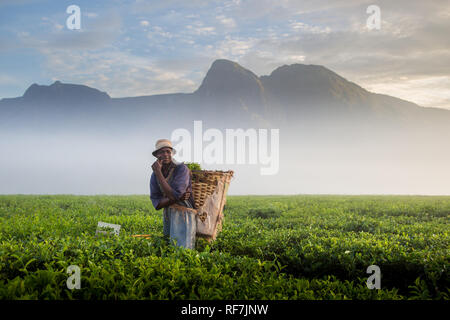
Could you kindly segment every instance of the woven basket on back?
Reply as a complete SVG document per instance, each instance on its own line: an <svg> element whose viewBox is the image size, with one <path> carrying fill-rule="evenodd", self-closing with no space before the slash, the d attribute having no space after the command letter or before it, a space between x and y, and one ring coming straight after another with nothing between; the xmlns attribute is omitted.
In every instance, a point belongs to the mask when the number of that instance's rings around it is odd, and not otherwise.
<svg viewBox="0 0 450 320"><path fill-rule="evenodd" d="M208 196L214 193L218 183L218 181L222 181L224 183L229 183L233 175L233 171L222 171L196 170L192 170L192 187L193 195L195 202L195 208L199 208L203 206Z"/></svg>

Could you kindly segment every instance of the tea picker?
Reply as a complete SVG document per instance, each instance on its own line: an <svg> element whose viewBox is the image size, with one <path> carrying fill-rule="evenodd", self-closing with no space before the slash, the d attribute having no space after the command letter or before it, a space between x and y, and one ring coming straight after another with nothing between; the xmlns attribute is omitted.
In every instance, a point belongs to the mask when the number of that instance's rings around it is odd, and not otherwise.
<svg viewBox="0 0 450 320"><path fill-rule="evenodd" d="M233 171L190 170L185 164L175 161L172 157L176 152L170 140L161 139L156 142L155 149L152 153L157 159L152 166L153 172L150 179L150 198L156 210L163 208L163 232L165 236L176 241L176 245L191 249L195 249L195 241L197 236L202 237L210 241L214 240L221 229L223 218L223 208L226 202L226 195L230 181L233 176Z"/></svg>

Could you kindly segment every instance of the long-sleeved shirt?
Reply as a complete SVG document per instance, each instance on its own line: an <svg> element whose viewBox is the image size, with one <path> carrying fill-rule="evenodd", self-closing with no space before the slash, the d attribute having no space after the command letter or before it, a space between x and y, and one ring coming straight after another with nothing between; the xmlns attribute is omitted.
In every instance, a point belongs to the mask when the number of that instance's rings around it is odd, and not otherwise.
<svg viewBox="0 0 450 320"><path fill-rule="evenodd" d="M190 197L188 201L192 204L193 208L194 201L192 191L192 182L189 169L184 163L177 163L177 164L171 177L168 182L173 191L173 195L176 199L180 199L183 194L188 190L191 192ZM155 173L152 173L150 180L150 198L154 207L157 208L164 195L162 191L159 186Z"/></svg>

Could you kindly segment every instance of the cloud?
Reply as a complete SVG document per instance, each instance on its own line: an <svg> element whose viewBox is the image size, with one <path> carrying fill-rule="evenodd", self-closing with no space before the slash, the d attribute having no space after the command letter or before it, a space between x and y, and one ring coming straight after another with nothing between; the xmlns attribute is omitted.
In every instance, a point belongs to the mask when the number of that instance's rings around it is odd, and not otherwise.
<svg viewBox="0 0 450 320"><path fill-rule="evenodd" d="M215 29L215 27L210 27L198 26L186 25L187 33L193 34L199 36L212 35L216 34Z"/></svg>
<svg viewBox="0 0 450 320"><path fill-rule="evenodd" d="M207 52L215 56L229 59L233 60L234 59L238 60L246 54L250 52L254 48L255 44L258 40L254 38L242 38L236 37L226 36L224 40L219 41L213 46L207 47Z"/></svg>
<svg viewBox="0 0 450 320"><path fill-rule="evenodd" d="M378 81L373 81L369 84L367 84L366 88L374 92L392 95L403 99L413 101L422 106L444 108L450 106L450 76L436 76L413 78L403 77L387 78L378 79Z"/></svg>
<svg viewBox="0 0 450 320"><path fill-rule="evenodd" d="M290 27L296 32L302 32L315 34L318 33L330 33L331 29L328 27L314 26L298 21L291 21L290 23Z"/></svg>
<svg viewBox="0 0 450 320"><path fill-rule="evenodd" d="M147 37L150 39L154 39L155 37L172 38L173 36L174 35L169 32L165 31L162 27L158 26L153 26L155 27L152 27L150 32L148 32Z"/></svg>
<svg viewBox="0 0 450 320"><path fill-rule="evenodd" d="M116 48L108 51L75 52L70 52L54 50L47 52L47 62L46 66L47 72L51 78L60 80L69 83L80 83L105 91L113 97L124 97L181 92L191 92L196 89L197 83L188 77L190 71L176 70L172 68L167 68L164 63L152 60L151 58L137 56L129 53L123 52Z"/></svg>
<svg viewBox="0 0 450 320"><path fill-rule="evenodd" d="M225 15L218 15L220 16L216 16L216 19L224 26L228 28L232 28L236 27L236 23L233 18L224 16Z"/></svg>

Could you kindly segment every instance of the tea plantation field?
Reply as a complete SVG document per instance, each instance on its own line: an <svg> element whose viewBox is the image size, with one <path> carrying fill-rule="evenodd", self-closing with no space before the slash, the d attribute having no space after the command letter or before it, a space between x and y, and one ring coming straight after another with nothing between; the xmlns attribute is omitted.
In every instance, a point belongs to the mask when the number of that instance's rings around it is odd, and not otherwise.
<svg viewBox="0 0 450 320"><path fill-rule="evenodd" d="M450 299L450 246L450 197L431 196L345 196L335 195L263 196L228 196L223 230L215 242L208 244L203 240L198 240L196 250L177 248L167 243L162 234L162 211L154 211L148 196L82 196L60 195L54 196L4 195L0 198L0 299ZM368 289L366 268L371 265L378 265L381 271L381 289ZM81 289L68 290L66 282L69 276L66 269L71 265L77 265L81 272ZM98 221L121 225L120 236L95 235ZM134 234L151 234L150 239L134 238Z"/></svg>

